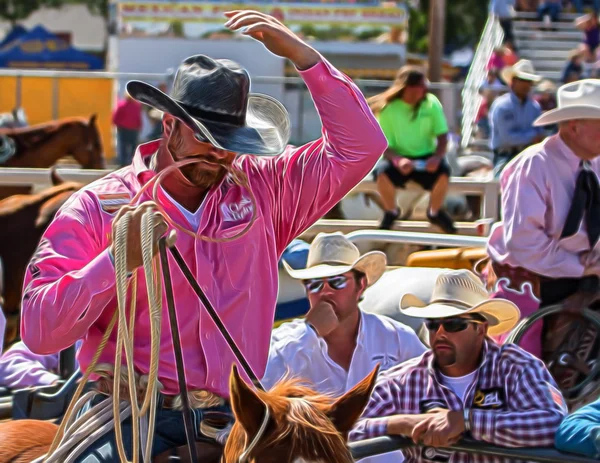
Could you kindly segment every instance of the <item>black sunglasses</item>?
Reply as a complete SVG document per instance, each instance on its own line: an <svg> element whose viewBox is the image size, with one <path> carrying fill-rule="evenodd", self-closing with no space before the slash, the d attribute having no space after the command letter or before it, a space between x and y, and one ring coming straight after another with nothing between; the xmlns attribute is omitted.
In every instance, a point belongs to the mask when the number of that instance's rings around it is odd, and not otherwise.
<svg viewBox="0 0 600 463"><path fill-rule="evenodd" d="M426 321L425 324L428 330L433 332L437 332L442 325L445 331L449 333L454 333L462 331L466 329L471 323L476 324L482 324L485 322L478 320L474 319L460 318L452 318L448 319L443 319L439 320L431 319Z"/></svg>
<svg viewBox="0 0 600 463"><path fill-rule="evenodd" d="M325 283L328 283L331 288L335 290L340 290L346 287L348 282L348 277L344 275L333 276L333 277L318 279L307 280L303 282L306 289L309 293L317 293L321 291L324 287Z"/></svg>

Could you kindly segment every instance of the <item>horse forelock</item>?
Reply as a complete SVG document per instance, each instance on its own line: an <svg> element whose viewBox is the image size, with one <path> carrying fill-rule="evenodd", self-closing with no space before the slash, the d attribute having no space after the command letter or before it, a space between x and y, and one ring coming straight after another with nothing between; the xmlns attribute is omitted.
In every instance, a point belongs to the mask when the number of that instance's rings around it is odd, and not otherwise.
<svg viewBox="0 0 600 463"><path fill-rule="evenodd" d="M336 463L347 463L353 461L344 439L327 414L335 400L332 396L318 393L302 384L299 380L286 378L278 383L269 392L256 391L257 396L268 406L271 417L271 421L264 437L260 439L254 454L258 454L262 448L266 455L283 455L294 458L294 462L317 463L321 462ZM234 427L228 441L227 462L236 462L242 452L254 436L247 436L239 424Z"/></svg>

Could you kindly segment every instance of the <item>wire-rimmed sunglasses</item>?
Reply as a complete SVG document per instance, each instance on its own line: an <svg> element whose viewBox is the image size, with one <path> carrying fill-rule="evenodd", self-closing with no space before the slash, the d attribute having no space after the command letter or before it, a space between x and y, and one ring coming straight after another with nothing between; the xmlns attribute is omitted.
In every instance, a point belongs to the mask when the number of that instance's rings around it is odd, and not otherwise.
<svg viewBox="0 0 600 463"><path fill-rule="evenodd" d="M486 322L475 319L467 318L445 318L443 319L430 319L425 321L425 325L429 331L433 332L437 332L442 325L445 331L449 333L454 333L462 331L466 329L471 323L476 324L482 324Z"/></svg>
<svg viewBox="0 0 600 463"><path fill-rule="evenodd" d="M320 292L324 287L326 282L331 288L335 290L339 290L343 289L347 286L348 282L348 277L344 275L339 275L331 277L317 279L305 280L303 283L307 291L312 294Z"/></svg>

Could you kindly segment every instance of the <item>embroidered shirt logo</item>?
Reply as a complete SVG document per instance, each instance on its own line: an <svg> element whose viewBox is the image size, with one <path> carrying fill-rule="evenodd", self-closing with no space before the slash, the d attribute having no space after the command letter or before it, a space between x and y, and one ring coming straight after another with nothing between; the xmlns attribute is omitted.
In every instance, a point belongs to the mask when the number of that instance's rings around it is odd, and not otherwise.
<svg viewBox="0 0 600 463"><path fill-rule="evenodd" d="M495 391L485 392L478 390L475 395L473 402L476 406L483 408L483 407L490 408L498 408L503 405L503 401L501 400L499 391Z"/></svg>
<svg viewBox="0 0 600 463"><path fill-rule="evenodd" d="M240 201L236 203L222 204L221 208L223 215L223 220L226 222L236 222L241 221L252 216L252 202L249 198L243 197Z"/></svg>
<svg viewBox="0 0 600 463"><path fill-rule="evenodd" d="M125 193L119 194L102 194L98 195L99 202L102 209L105 212L112 214L116 213L122 206L129 204L131 199L129 195Z"/></svg>

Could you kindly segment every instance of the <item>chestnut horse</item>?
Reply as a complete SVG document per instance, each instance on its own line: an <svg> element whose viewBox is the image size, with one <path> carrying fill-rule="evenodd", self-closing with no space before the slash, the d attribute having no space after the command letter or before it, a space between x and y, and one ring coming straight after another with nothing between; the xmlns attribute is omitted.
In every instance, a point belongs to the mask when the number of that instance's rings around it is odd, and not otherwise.
<svg viewBox="0 0 600 463"><path fill-rule="evenodd" d="M92 115L89 119L83 118L68 118L28 127L12 129L0 129L0 137L6 136L12 139L16 146L16 154L0 165L0 167L15 167L46 168L50 167L63 157L72 156L83 168L100 169L105 168L105 161L101 139L96 120L96 115Z"/></svg>
<svg viewBox="0 0 600 463"><path fill-rule="evenodd" d="M354 461L346 444L348 433L361 414L369 399L377 377L378 367L352 389L337 399L320 394L294 380L284 380L266 392L255 390L246 384L234 365L230 377L230 389L231 405L236 419L224 449L217 444L197 444L199 461L206 463L239 463L242 454L247 462L275 463L300 461L311 462L350 463ZM58 427L52 423L34 420L18 420L0 424L0 463L27 463L47 453ZM156 463L175 461L174 452L170 451L155 458ZM180 462L189 462L186 446L176 450Z"/></svg>

